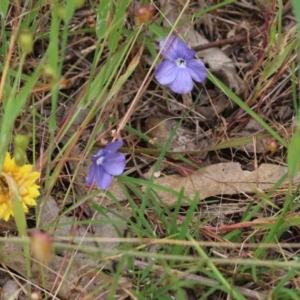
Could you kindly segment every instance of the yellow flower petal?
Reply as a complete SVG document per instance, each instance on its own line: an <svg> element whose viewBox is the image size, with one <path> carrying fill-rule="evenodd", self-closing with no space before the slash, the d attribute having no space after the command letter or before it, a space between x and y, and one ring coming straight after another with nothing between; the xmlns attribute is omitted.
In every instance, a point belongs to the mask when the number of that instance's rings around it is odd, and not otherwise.
<svg viewBox="0 0 300 300"><path fill-rule="evenodd" d="M21 197L22 205L25 213L29 212L28 211L28 206L36 206L36 202L35 198L39 196L40 194L39 190L40 186L35 183L40 178L40 173L33 171L33 166L28 164L24 165L20 167L16 164L14 158L11 158L10 154L6 152L5 159L3 165L2 172L0 175L0 217L7 221L13 215L12 202L13 191L10 190L5 178L9 178L14 180L19 193Z"/></svg>

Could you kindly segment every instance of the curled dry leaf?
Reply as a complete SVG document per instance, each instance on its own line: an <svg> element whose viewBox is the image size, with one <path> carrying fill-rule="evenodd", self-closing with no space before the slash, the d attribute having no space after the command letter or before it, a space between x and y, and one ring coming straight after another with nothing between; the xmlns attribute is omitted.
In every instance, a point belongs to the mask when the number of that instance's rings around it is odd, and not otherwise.
<svg viewBox="0 0 300 300"><path fill-rule="evenodd" d="M178 122L178 121L171 119L166 118L168 117L155 116L151 116L147 118L145 125L146 129L146 134L147 134L154 139L155 138L157 142L163 145L166 143L169 138L172 131ZM194 143L195 134L190 130L184 127L185 126L180 126L176 132L170 144L169 151L178 152L191 151L196 149L196 145Z"/></svg>
<svg viewBox="0 0 300 300"><path fill-rule="evenodd" d="M232 163L220 163L209 166L202 170L197 171L188 177L183 177L179 175L175 175L167 176L154 180L154 183L173 190L179 192L183 186L185 189L183 194L192 200L196 192L200 193L199 201L211 196L224 195L229 195L243 193L254 193L258 190L263 190L263 191L271 189L280 178L288 172L287 168L282 166L270 164L263 164L256 170L251 172L242 170L240 163L230 162ZM175 204L178 200L177 195L170 194L157 189L155 191L165 204L170 206ZM300 174L295 180L295 182L300 182Z"/></svg>
<svg viewBox="0 0 300 300"><path fill-rule="evenodd" d="M244 151L250 153L266 153L269 149L270 138L268 137L264 139L258 141L254 138L253 134L262 133L266 133L266 132L262 125L257 122L256 120L252 119L250 119L248 123L241 130L237 132L233 132L230 136L230 138L236 138L253 137L253 141L250 143L232 147L235 149Z"/></svg>
<svg viewBox="0 0 300 300"><path fill-rule="evenodd" d="M232 109L234 106L233 102L227 99L227 98L224 94L219 91L213 90L208 90L208 93L202 93L199 98L200 98L199 104L196 105L195 110L196 111L206 118L206 120L210 120L218 114L220 114L226 110L228 108Z"/></svg>
<svg viewBox="0 0 300 300"><path fill-rule="evenodd" d="M240 96L242 96L245 90L245 84L242 80L236 73L236 72L232 70L225 67L226 68L220 69L212 69L210 70L213 75L214 75L223 82L226 86L230 88L230 90Z"/></svg>

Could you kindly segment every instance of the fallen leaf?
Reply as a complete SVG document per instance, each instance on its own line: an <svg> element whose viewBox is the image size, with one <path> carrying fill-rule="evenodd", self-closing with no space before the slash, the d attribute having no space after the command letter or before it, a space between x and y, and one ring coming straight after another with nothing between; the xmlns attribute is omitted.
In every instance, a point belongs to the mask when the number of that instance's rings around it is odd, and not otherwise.
<svg viewBox="0 0 300 300"><path fill-rule="evenodd" d="M242 193L255 193L256 190L261 190L265 191L271 189L278 180L288 172L287 167L271 164L261 164L257 170L253 171L242 170L240 163L231 162L229 163L222 163L211 165L202 170L198 170L188 177L183 177L179 175L173 175L161 177L158 179L154 180L154 183L177 192L179 193L180 189L184 186L184 195L192 200L196 192L200 193L199 201L211 196L224 195L230 195ZM178 200L178 195L174 195L155 188L155 191L165 204L169 206L174 205ZM299 176L295 178L295 182L299 182ZM183 204L187 204L187 202L183 202ZM287 181L283 183L286 185Z"/></svg>
<svg viewBox="0 0 300 300"><path fill-rule="evenodd" d="M157 142L163 145L166 143L178 122L176 120L161 116L151 116L146 119L145 128L146 126L146 132L150 137L155 138ZM195 134L190 130L184 127L185 126L180 126L174 135L172 139L169 147L169 151L176 152L180 152L196 150L196 145L194 144Z"/></svg>
<svg viewBox="0 0 300 300"><path fill-rule="evenodd" d="M15 300L19 298L20 290L20 288L17 283L13 280L10 279L6 281L2 287L1 294L1 299L6 300Z"/></svg>
<svg viewBox="0 0 300 300"><path fill-rule="evenodd" d="M94 277L92 281L91 280L93 276L88 274L93 271L92 266L85 263L81 263L76 260L72 261L72 266L68 268L68 272L65 272L65 269L61 270L61 266L63 265L67 268L69 263L67 258L58 256L54 256L48 267L43 269L44 284L45 284L44 288L50 292L53 287L53 285L56 281L59 286L56 286L54 290L58 289L57 294L60 299L74 299L79 296L83 300L83 296L96 291L94 289L99 289L103 283L98 277ZM27 279L27 273L25 261L23 254L22 245L7 242L7 243L2 244L2 257L1 262L8 267L15 271L20 275ZM36 284L40 284L41 268L40 263L32 262L31 276L30 280ZM56 280L58 275L60 277L58 281ZM87 284L91 281L93 284ZM95 298L97 294L93 294Z"/></svg>
<svg viewBox="0 0 300 300"><path fill-rule="evenodd" d="M99 223L93 226L94 231L93 235L98 238L112 238L123 237L124 233L127 228L127 220L131 218L132 214L131 210L125 208L121 210L117 208L112 208L111 211L105 214L101 214L99 213L95 214L94 219L99 221ZM116 248L119 244L119 242L113 242L108 241L99 243L97 245L103 249L111 249Z"/></svg>

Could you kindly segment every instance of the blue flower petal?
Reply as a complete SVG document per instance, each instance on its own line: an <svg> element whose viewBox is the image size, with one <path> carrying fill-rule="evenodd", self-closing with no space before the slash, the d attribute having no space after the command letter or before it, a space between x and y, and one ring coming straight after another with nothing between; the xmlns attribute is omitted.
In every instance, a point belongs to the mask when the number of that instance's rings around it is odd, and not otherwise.
<svg viewBox="0 0 300 300"><path fill-rule="evenodd" d="M207 75L207 72L203 62L199 60L195 59L190 59L192 60L187 60L186 65L190 74L193 79L194 80L198 82L202 82L206 79Z"/></svg>
<svg viewBox="0 0 300 300"><path fill-rule="evenodd" d="M108 174L115 175L119 175L123 173L126 163L126 159L124 154L120 152L116 153L114 153L106 156L104 160L102 165L104 169Z"/></svg>
<svg viewBox="0 0 300 300"><path fill-rule="evenodd" d="M108 144L104 149L104 150L106 153L115 152L121 147L123 146L123 140L121 139L119 140L118 140L114 142Z"/></svg>
<svg viewBox="0 0 300 300"><path fill-rule="evenodd" d="M162 47L162 55L167 59L173 61L177 60L178 58L189 59L193 58L196 52L188 47L187 44L176 37L172 35L172 37L171 35L167 41L166 42L166 38L165 38L161 40L159 45L161 50Z"/></svg>
<svg viewBox="0 0 300 300"><path fill-rule="evenodd" d="M92 163L93 161L95 164L98 159L100 157L105 155L105 153L104 149L101 149L97 154L92 156L91 159Z"/></svg>
<svg viewBox="0 0 300 300"><path fill-rule="evenodd" d="M105 190L109 187L112 182L112 176L106 172L104 168L102 166L98 166L97 172L96 172L95 176L95 180L98 187L104 190Z"/></svg>
<svg viewBox="0 0 300 300"><path fill-rule="evenodd" d="M97 166L95 164L91 164L90 169L89 167L88 175L86 179L86 181L87 185L91 186L93 184L95 176L95 174L97 170Z"/></svg>
<svg viewBox="0 0 300 300"><path fill-rule="evenodd" d="M120 152L115 152L123 145L123 141L121 139L119 140L108 144L105 148L100 150L97 155L92 156L92 163L90 167L86 181L88 185L92 185L95 181L98 187L105 190L109 187L113 179L113 175L120 175L124 170L126 163L126 159L124 154ZM101 161L98 162L99 164L97 165L97 161L101 156Z"/></svg>
<svg viewBox="0 0 300 300"><path fill-rule="evenodd" d="M167 60L166 60L157 66L155 73L155 77L158 82L163 85L167 85L172 83L176 78L178 70L179 69L175 62Z"/></svg>
<svg viewBox="0 0 300 300"><path fill-rule="evenodd" d="M181 69L177 72L177 76L175 80L170 84L167 86L174 92L180 94L189 93L193 88L194 83L188 69L186 67L185 69Z"/></svg>
<svg viewBox="0 0 300 300"><path fill-rule="evenodd" d="M177 58L181 58L187 60L192 60L196 53L197 52L191 49L186 46L185 48L181 47L178 47L177 50L177 56L178 54Z"/></svg>
<svg viewBox="0 0 300 300"><path fill-rule="evenodd" d="M179 41L179 39L172 35L172 37L171 35L167 41L167 38L162 39L159 44L159 48L163 50L161 52L164 57L170 60L174 60L174 61L178 58L176 48L177 48L176 44L177 45Z"/></svg>

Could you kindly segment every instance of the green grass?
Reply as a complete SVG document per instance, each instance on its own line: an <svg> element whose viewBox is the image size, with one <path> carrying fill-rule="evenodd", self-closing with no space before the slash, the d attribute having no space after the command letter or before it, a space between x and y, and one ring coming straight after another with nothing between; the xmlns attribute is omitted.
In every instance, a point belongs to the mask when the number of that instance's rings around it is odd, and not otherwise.
<svg viewBox="0 0 300 300"><path fill-rule="evenodd" d="M300 8L297 0L292 2L299 29L289 35L283 31L283 1L278 1L268 33L269 38L263 62L258 67L256 86L247 81L254 97L248 103L211 73L200 95L213 84L243 112L243 117L257 122L265 130L252 135L226 139L220 132L231 121L235 114L220 118L212 130L217 136L216 142L204 149L173 153L170 142L182 124L196 116L197 96L192 99L196 102L184 110L164 144L155 143L155 148L145 148L151 137L141 130L143 122L156 102L167 111L174 103L174 97L167 88L160 86L152 77L155 67L161 59L156 44L157 39L176 33L186 21L197 23L204 14L219 15L237 1L223 1L199 11L191 6L190 0L180 4L182 13L171 28L162 27L165 8L161 6L151 24L134 25L129 11L134 0L98 1L86 1L86 6L95 18L95 27L82 26L86 20L75 7L75 1L34 1L26 1L22 8L17 2L1 0L0 5L0 78L0 166L7 151L14 153L13 138L19 133L29 133L32 141L26 150L27 159L42 173L41 192L35 212L25 216L20 205L14 205L16 236L5 237L0 223L1 262L25 280L29 300L33 285L44 292L43 299L50 295L63 299L70 295L63 294L64 281L79 265L88 267L72 284L81 288L94 277L101 283L87 290L86 300L103 294L109 299L114 299L122 293L134 299L190 299L187 295L193 295L198 299L300 299L297 279L300 274L297 244L283 245L280 238L289 229L299 227L299 186L292 181L298 177L300 166L299 125L291 129L289 121L283 124L265 116L256 105L265 96L262 92L275 90L283 78L289 77L287 89L293 102L294 115L299 119L299 48ZM178 191L157 184L154 176L166 162L169 167L185 163L202 170L190 157L206 151L210 153L235 160L235 147L251 143L254 137L257 141L267 139L278 142L278 149L286 149L272 162L288 166L288 172L268 191L257 190L253 194L217 195L200 201L201 190L189 199L185 194L185 186ZM85 182L90 156L98 151L102 141L120 137L127 142L122 150L127 154L127 170L117 178L118 193L109 189L106 193L86 187ZM36 266L30 252L27 231L35 226L51 233L67 228L64 236L54 236L54 260L62 265ZM32 32L39 55L33 53L26 55L18 44L19 33L26 28ZM212 231L220 226L251 222L257 219L266 223L222 232ZM50 196L57 202L58 213L46 225L44 220ZM177 202L169 207L157 193L161 191L177 196ZM106 226L113 228L117 236L96 236ZM265 162L264 155L247 156L248 162ZM153 168L150 176L142 178L136 168L145 169ZM22 245L17 252L10 252L7 245ZM16 269L16 256L19 260L20 269L25 266L26 273ZM119 245L108 249L103 245L115 241ZM16 20L9 8L21 12ZM52 77L45 77L45 65L52 73ZM65 5L65 15L61 18L60 5ZM144 54L148 55L151 65L147 64ZM264 105L267 101L271 105L273 98L266 98ZM189 16L184 18L185 10L189 11ZM282 187L285 179L290 183ZM62 118L60 109L65 106ZM127 87L132 81L137 85ZM79 261L79 254L85 258Z"/></svg>

